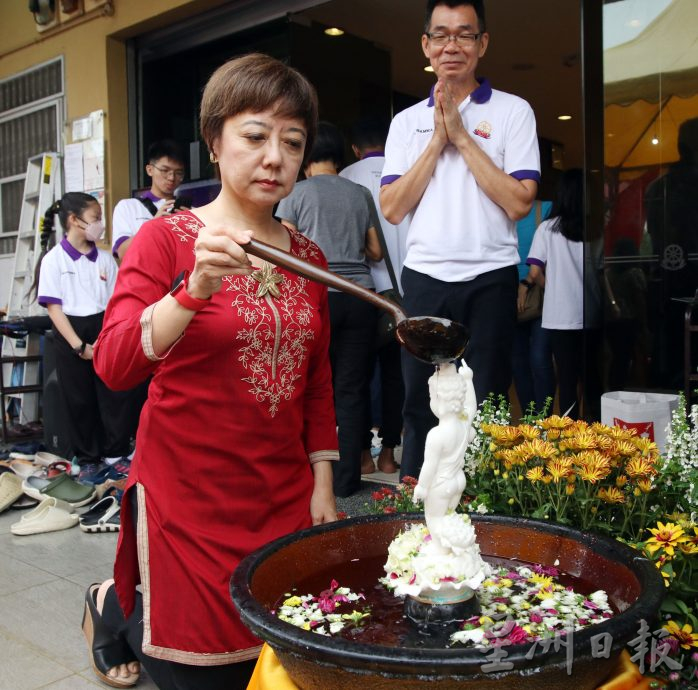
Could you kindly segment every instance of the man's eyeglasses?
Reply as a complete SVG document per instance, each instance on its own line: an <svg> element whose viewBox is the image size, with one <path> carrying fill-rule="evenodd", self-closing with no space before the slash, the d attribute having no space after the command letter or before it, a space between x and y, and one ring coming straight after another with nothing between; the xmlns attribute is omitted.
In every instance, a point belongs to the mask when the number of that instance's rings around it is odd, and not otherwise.
<svg viewBox="0 0 698 690"><path fill-rule="evenodd" d="M430 33L426 33L427 36L434 45L440 47L446 46L452 39L459 47L471 46L475 44L482 34L482 32L478 33L462 33L454 35L441 32L434 32Z"/></svg>
<svg viewBox="0 0 698 690"><path fill-rule="evenodd" d="M185 176L184 170L175 170L168 168L162 168L151 163L150 165L161 173L164 177L173 177L176 179L182 180Z"/></svg>

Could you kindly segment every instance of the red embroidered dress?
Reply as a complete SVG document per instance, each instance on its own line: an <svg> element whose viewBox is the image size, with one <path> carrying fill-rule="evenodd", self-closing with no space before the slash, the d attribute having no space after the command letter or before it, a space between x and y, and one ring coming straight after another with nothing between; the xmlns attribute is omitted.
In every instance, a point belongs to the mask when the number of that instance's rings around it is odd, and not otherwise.
<svg viewBox="0 0 698 690"><path fill-rule="evenodd" d="M337 443L328 348L330 330L325 287L270 265L250 276L230 276L208 306L194 316L184 334L164 360L150 361L144 353L140 320L144 309L168 293L176 276L194 266L194 242L202 222L190 212L182 212L145 223L135 238L122 265L95 352L95 370L111 388L126 389L154 374L138 431L136 451L129 478L129 490L137 490L139 510L138 537L134 539L133 518L125 497L115 568L118 598L128 616L133 608L135 585L141 581L144 607L144 653L155 657L196 665L224 664L255 657L260 643L240 622L228 593L229 579L241 558L272 539L311 525L309 505L314 484L310 461L336 459ZM298 232L290 231L292 253L326 268L326 260L316 245Z"/></svg>

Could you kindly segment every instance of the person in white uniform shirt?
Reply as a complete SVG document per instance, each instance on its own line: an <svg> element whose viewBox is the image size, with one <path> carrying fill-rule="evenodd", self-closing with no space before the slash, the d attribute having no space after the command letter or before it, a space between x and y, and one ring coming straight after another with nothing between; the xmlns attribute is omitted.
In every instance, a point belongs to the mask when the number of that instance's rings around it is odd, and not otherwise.
<svg viewBox="0 0 698 690"><path fill-rule="evenodd" d="M400 276L405 254L405 241L408 223L404 222L397 225L390 224L380 211L379 198L381 176L384 163L384 147L389 123L377 117L366 117L358 121L352 129L352 149L358 160L341 171L339 175L369 189L374 199L382 231L397 284L397 290L401 295ZM400 445L403 425L402 408L404 401L404 389L400 361L400 346L395 338L375 351L374 368L378 366L378 380L380 384L380 426L378 434L381 440L381 448L377 461L378 470L385 473L395 473L398 468L394 454L395 447ZM376 289L378 293L394 288L384 259L378 262L369 260L369 265ZM370 474L376 470L370 450L372 438L370 427L366 433L362 458L362 474Z"/></svg>
<svg viewBox="0 0 698 690"><path fill-rule="evenodd" d="M147 164L145 168L147 175L151 177L151 188L138 197L120 200L114 209L112 221L112 253L118 260L122 259L134 236L146 221L172 213L175 209L175 190L181 183L185 175L184 155L179 145L171 140L163 140L151 144L147 152Z"/></svg>
<svg viewBox="0 0 698 690"><path fill-rule="evenodd" d="M88 481L103 468L102 457L116 460L128 455L133 422L129 406L130 392L116 392L108 389L95 372L92 364L93 346L101 329L105 309L114 289L118 268L110 253L95 246L104 233L101 207L93 196L81 192L69 192L52 205L45 214L43 231L50 232L57 214L65 233L63 239L39 260L38 303L47 308L55 334L55 350L57 374L64 401L71 445L81 469L79 481Z"/></svg>
<svg viewBox="0 0 698 690"><path fill-rule="evenodd" d="M483 0L428 0L422 48L438 79L429 98L398 114L392 122L386 144L380 201L386 220L396 224L408 218L407 251L402 277L405 312L411 316L428 315L448 318L463 323L471 335L465 356L474 373L474 386L479 403L490 393L506 396L511 380L511 351L515 325L519 259L515 222L528 214L536 196L541 171L534 113L522 98L493 89L486 79L476 79L475 72L489 45ZM403 352L403 373L405 385L404 433L401 475L419 476L427 431L438 422L429 409L427 380L434 369Z"/></svg>
<svg viewBox="0 0 698 690"><path fill-rule="evenodd" d="M548 217L536 230L528 255L529 273L521 284L530 285L536 282L546 289L542 315L542 327L550 336L559 387L559 411L576 419L583 416L589 421L599 421L601 386L598 362L601 339L600 330L602 316L600 284L598 278L600 273L602 241L584 242L584 178L582 170L576 168L565 171L560 178L555 198ZM581 383L585 409L580 408L578 388ZM523 307L526 295L518 295L519 309Z"/></svg>

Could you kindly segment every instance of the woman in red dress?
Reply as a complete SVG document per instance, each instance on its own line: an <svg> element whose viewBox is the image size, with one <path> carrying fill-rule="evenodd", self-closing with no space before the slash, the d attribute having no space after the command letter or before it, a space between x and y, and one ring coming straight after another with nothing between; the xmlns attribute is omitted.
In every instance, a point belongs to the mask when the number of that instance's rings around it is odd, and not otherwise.
<svg viewBox="0 0 698 690"><path fill-rule="evenodd" d="M338 457L328 349L329 325L326 288L247 255L239 245L254 237L326 268L326 260L314 242L276 222L272 207L291 191L316 130L317 108L314 89L300 74L275 59L261 55L250 55L226 63L211 76L201 100L201 132L220 171L222 186L219 196L207 206L152 220L139 231L124 260L95 351L95 370L112 389L127 389L153 375L138 431L137 447L122 508L122 524L115 566L115 580L88 588L84 624L95 671L106 683L125 688L136 683L141 662L159 688L245 688L261 643L240 623L228 593L229 578L242 557L267 542L295 530L336 519L331 463Z"/></svg>

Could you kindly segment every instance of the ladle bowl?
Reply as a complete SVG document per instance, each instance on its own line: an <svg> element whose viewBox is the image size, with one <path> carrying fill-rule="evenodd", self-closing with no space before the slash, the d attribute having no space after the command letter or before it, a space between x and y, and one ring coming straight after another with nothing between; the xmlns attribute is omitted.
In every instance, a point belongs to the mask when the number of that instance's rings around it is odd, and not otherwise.
<svg viewBox="0 0 698 690"><path fill-rule="evenodd" d="M354 296L368 302L392 315L396 325L396 338L413 356L427 363L440 364L458 359L464 352L469 337L463 325L448 319L428 316L408 317L396 303L339 275L303 260L285 251L258 240L251 240L241 246L247 253L287 269L299 275Z"/></svg>
<svg viewBox="0 0 698 690"><path fill-rule="evenodd" d="M243 559L231 578L231 595L245 625L272 647L287 672L301 690L476 690L594 690L613 673L621 650L639 634L642 620L647 621L650 630L656 630L656 616L665 593L662 578L654 564L629 547L613 539L579 531L559 524L514 517L472 515L472 520L484 559L555 566L568 576L583 581L589 592L603 588L616 612L614 617L576 632L556 647L523 644L506 646L505 669L491 670L485 666L492 663L492 649L421 646L417 647L371 644L308 632L278 619L271 611L288 592L307 593L302 583L314 578L323 582L331 578L343 584L356 572L364 592L376 585L376 573L370 574L370 563L383 563L391 540L410 523L421 522L424 516L403 514L359 517L310 528L276 540Z"/></svg>

